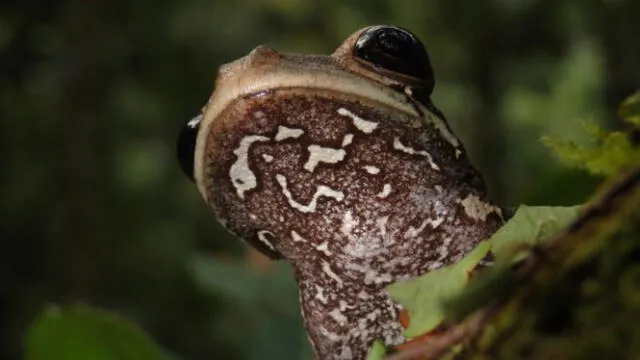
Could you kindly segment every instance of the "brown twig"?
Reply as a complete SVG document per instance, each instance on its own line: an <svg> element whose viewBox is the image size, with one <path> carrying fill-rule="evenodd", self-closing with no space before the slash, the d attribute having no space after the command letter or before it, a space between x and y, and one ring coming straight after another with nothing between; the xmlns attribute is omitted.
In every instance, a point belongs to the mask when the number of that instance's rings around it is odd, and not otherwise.
<svg viewBox="0 0 640 360"><path fill-rule="evenodd" d="M453 346L460 343L474 334L478 331L480 327L485 321L491 312L490 309L482 309L471 315L461 323L450 328L441 334L430 338L427 340L400 352L385 357L384 360L399 360L434 359L444 354Z"/></svg>

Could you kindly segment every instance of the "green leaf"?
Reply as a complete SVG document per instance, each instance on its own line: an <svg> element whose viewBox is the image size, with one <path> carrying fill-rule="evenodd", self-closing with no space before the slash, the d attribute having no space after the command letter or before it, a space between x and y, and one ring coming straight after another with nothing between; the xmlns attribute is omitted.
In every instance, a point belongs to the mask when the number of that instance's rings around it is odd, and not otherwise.
<svg viewBox="0 0 640 360"><path fill-rule="evenodd" d="M497 260L495 266L481 273L468 284L462 292L445 304L448 320L458 321L495 299L500 297L518 283L512 271L512 262L520 260L528 254L531 246L548 239L567 226L577 217L581 206L563 207L533 206L521 205L509 222L496 232L489 241L491 245L491 250Z"/></svg>
<svg viewBox="0 0 640 360"><path fill-rule="evenodd" d="M533 206L521 205L509 222L497 231L490 239L491 249L497 260L507 257L512 258L513 253L524 244L533 245L544 239L549 237L561 229L567 226L570 222L576 218L580 210L580 206L562 207L538 206Z"/></svg>
<svg viewBox="0 0 640 360"><path fill-rule="evenodd" d="M116 314L82 305L66 307L50 306L43 311L28 330L26 340L26 360L88 360L164 360L168 358L149 336L142 331L137 325Z"/></svg>
<svg viewBox="0 0 640 360"><path fill-rule="evenodd" d="M370 350L366 359L369 360L382 360L386 354L386 348L383 342L378 340L373 343L373 344Z"/></svg>
<svg viewBox="0 0 640 360"><path fill-rule="evenodd" d="M418 278L391 284L388 289L393 299L401 304L410 312L410 323L405 332L405 336L414 337L429 331L442 323L445 315L443 307L443 303L460 292L468 281L470 271L475 268L479 261L486 256L490 249L490 244L484 240L475 249L459 262L433 271Z"/></svg>
<svg viewBox="0 0 640 360"><path fill-rule="evenodd" d="M620 107L619 113L622 118L629 123L637 127L640 127L640 91L638 91L623 101Z"/></svg>
<svg viewBox="0 0 640 360"><path fill-rule="evenodd" d="M246 263L231 259L225 260L215 259L209 256L199 254L193 256L188 263L190 271L199 287L205 291L227 297L235 301L242 306L267 305L278 310L283 313L297 314L299 310L297 287L293 278L289 264L284 262L276 263L268 272L259 272L249 267Z"/></svg>
<svg viewBox="0 0 640 360"><path fill-rule="evenodd" d="M475 249L459 262L433 271L418 278L400 282L390 285L388 289L393 299L403 305L409 312L410 323L405 332L406 337L413 337L432 330L444 321L447 312L446 304L460 295L468 283L470 273L487 254L491 250L499 262L503 258L512 261L522 257L524 253L515 253L512 249L522 248L522 244L534 244L549 237L572 221L578 214L580 206L566 207L537 207L521 205L509 222L493 235L491 239L481 242Z"/></svg>
<svg viewBox="0 0 640 360"><path fill-rule="evenodd" d="M583 121L583 128L590 136L593 141L591 145L582 145L552 137L542 137L542 141L562 163L568 166L585 170L595 175L606 176L611 176L615 174L621 169L640 162L640 147L633 141L634 133L640 129L640 90L626 99L619 108L620 117L636 128L629 133L620 131L609 131L602 128L593 122Z"/></svg>
<svg viewBox="0 0 640 360"><path fill-rule="evenodd" d="M542 141L554 154L561 162L568 166L585 170L595 175L606 176L610 176L616 173L622 168L640 161L640 148L634 146L627 133L621 132L607 132L601 129L594 124L586 123L585 128L593 137L596 142L594 146L579 145L572 142L550 137L543 137Z"/></svg>
<svg viewBox="0 0 640 360"><path fill-rule="evenodd" d="M242 359L289 359L298 358L309 359L313 358L312 353L302 321L296 286L289 263L283 262L274 262L267 270L257 270L249 266L246 261L232 258L221 259L200 253L190 257L188 264L189 271L199 288L204 292L220 296L232 301L240 313L230 313L233 317L229 319L219 316L215 321L228 337L228 341L239 347ZM251 339L251 346L246 346L246 338Z"/></svg>

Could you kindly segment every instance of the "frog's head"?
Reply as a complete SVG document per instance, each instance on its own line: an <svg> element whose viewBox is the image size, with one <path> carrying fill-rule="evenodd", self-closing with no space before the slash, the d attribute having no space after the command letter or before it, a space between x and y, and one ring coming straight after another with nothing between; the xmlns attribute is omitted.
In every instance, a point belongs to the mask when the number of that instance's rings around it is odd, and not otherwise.
<svg viewBox="0 0 640 360"><path fill-rule="evenodd" d="M182 167L225 227L271 258L285 258L292 263L300 288L300 296L310 336L320 358L358 358L373 339L381 338L391 345L403 341L397 317L399 306L391 301L383 290L388 283L421 274L459 259L500 226L500 210L485 200L483 181L467 159L465 151L429 98L435 83L429 58L423 44L410 32L394 26L373 26L355 32L331 56L283 54L261 45L245 57L221 67L214 92L198 117L191 120L180 135L179 154ZM383 308L372 317L370 309Z"/></svg>

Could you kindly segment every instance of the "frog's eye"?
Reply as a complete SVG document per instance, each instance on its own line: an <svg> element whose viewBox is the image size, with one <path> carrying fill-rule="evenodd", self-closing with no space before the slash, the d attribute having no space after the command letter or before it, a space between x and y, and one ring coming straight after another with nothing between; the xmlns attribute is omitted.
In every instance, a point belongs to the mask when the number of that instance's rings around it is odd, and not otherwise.
<svg viewBox="0 0 640 360"><path fill-rule="evenodd" d="M433 72L428 55L424 47L418 38L408 31L398 27L384 25L371 27L363 32L358 39L353 50L353 54L356 59L363 61L381 69L413 77L426 82L433 82Z"/></svg>
<svg viewBox="0 0 640 360"><path fill-rule="evenodd" d="M202 115L198 115L190 120L183 128L179 136L177 147L177 153L179 164L183 172L194 182L194 156L198 131L202 119Z"/></svg>

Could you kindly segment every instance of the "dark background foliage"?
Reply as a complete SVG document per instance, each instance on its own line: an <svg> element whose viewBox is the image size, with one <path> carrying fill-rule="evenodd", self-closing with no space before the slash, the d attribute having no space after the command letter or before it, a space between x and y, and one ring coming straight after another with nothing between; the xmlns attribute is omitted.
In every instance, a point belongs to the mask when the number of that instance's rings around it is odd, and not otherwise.
<svg viewBox="0 0 640 360"><path fill-rule="evenodd" d="M182 125L197 112L211 93L218 66L239 57L263 42L282 51L329 53L354 30L377 22L404 26L420 36L429 51L437 78L434 101L443 111L487 180L492 198L503 204L573 204L583 202L599 180L558 166L538 140L544 134L585 141L577 119L590 119L614 129L622 126L616 116L617 104L640 85L640 49L638 45L640 2L632 0L503 0L355 1L333 0L312 3L302 0L166 1L12 0L0 4L0 109L0 196L0 359L17 359L23 356L25 330L45 305L83 302L119 312L143 326L167 351L185 359L220 359L301 358L308 350L301 327L295 289L285 264L271 265L220 229L196 190L177 168L174 144Z"/></svg>

